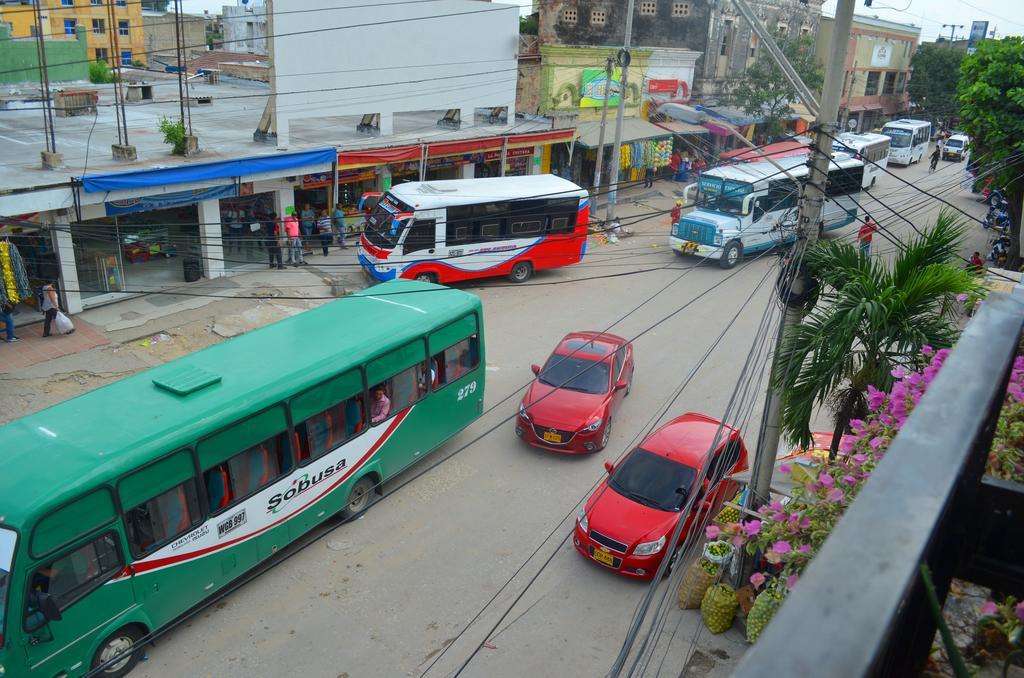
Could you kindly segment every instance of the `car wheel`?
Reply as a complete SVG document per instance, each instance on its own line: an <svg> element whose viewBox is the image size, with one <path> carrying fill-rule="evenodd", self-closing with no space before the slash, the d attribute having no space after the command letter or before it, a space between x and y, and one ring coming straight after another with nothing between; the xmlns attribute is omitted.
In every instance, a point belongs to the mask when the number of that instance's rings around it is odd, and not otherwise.
<svg viewBox="0 0 1024 678"><path fill-rule="evenodd" d="M720 267L724 269L730 269L736 266L742 256L742 245L738 240L733 240L726 244L723 250L719 263Z"/></svg>
<svg viewBox="0 0 1024 678"><path fill-rule="evenodd" d="M350 491L347 502L341 512L342 518L350 518L364 511L371 506L375 498L375 484L370 476L364 476L354 485Z"/></svg>
<svg viewBox="0 0 1024 678"><path fill-rule="evenodd" d="M607 446L610 439L611 430L612 426L612 421L610 417L603 430L601 441L595 451L599 451L603 450Z"/></svg>
<svg viewBox="0 0 1024 678"><path fill-rule="evenodd" d="M626 388L624 397L628 397L629 396L631 392L631 388L634 375L635 374L631 374Z"/></svg>
<svg viewBox="0 0 1024 678"><path fill-rule="evenodd" d="M433 283L437 284L438 280L436 273L424 272L416 275L414 279L420 282Z"/></svg>
<svg viewBox="0 0 1024 678"><path fill-rule="evenodd" d="M508 277L514 283L521 283L525 282L531 278L533 273L533 267L531 263L523 261L520 261L513 265Z"/></svg>
<svg viewBox="0 0 1024 678"><path fill-rule="evenodd" d="M97 673L107 678L120 678L127 675L137 664L143 655L143 647L137 646L132 649L144 634L136 627L132 626L126 626L112 634L104 640L95 653L91 666L94 670L106 663L122 655L125 655Z"/></svg>
<svg viewBox="0 0 1024 678"><path fill-rule="evenodd" d="M870 184L870 188L874 188L877 180L877 177L873 177Z"/></svg>

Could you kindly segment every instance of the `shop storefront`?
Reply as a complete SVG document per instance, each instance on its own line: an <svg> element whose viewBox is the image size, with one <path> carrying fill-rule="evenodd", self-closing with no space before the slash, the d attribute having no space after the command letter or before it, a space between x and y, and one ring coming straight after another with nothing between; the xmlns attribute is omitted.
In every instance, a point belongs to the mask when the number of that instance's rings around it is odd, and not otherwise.
<svg viewBox="0 0 1024 678"><path fill-rule="evenodd" d="M253 264L264 264L268 261L267 242L270 234L264 224L269 220L274 210L274 196L272 192L254 193L252 181L239 184L238 196L219 200L219 207L224 265L227 270Z"/></svg>
<svg viewBox="0 0 1024 678"><path fill-rule="evenodd" d="M0 225L0 303L9 302L14 304L19 323L26 322L26 316L34 320L39 311L39 291L45 283L59 280L59 265L53 241L52 232L39 227L37 214L17 216L8 223Z"/></svg>

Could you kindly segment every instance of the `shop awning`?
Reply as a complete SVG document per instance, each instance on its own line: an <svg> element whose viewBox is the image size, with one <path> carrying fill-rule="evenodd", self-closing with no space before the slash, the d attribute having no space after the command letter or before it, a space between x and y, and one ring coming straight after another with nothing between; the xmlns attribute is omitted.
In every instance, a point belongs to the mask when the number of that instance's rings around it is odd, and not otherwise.
<svg viewBox="0 0 1024 678"><path fill-rule="evenodd" d="M670 132L647 121L636 118L628 118L623 120L622 143L629 143L641 140L663 138L669 136ZM593 121L579 124L577 128L579 135L578 143L587 148L595 148L599 145L600 127L600 122ZM610 121L606 124L605 137L605 143L610 145L614 142L615 132L615 121Z"/></svg>
<svg viewBox="0 0 1024 678"><path fill-rule="evenodd" d="M653 124L675 134L701 134L706 135L709 133L708 129L702 126L674 120L653 123Z"/></svg>
<svg viewBox="0 0 1024 678"><path fill-rule="evenodd" d="M702 126L708 130L712 135L725 137L740 133L733 125L721 120L716 120L703 123Z"/></svg>
<svg viewBox="0 0 1024 678"><path fill-rule="evenodd" d="M741 162L764 160L768 158L775 159L806 154L810 152L809 144L802 142L789 140L766 145L757 149L747 147L743 147L726 152L720 155L720 159Z"/></svg>
<svg viewBox="0 0 1024 678"><path fill-rule="evenodd" d="M246 176L253 174L300 168L334 162L336 154L335 148L323 148L314 150L286 153L270 154L262 156L203 163L192 163L178 166L135 171L88 175L81 177L83 188L88 193L161 186L172 184L183 184Z"/></svg>
<svg viewBox="0 0 1024 678"><path fill-rule="evenodd" d="M514 135L508 136L508 149L521 148L553 144L554 143L567 143L572 141L576 135L576 129L560 129L546 132Z"/></svg>
<svg viewBox="0 0 1024 678"><path fill-rule="evenodd" d="M790 107L795 115L800 119L810 124L815 123L815 116L811 114L803 104L799 103L792 103Z"/></svg>
<svg viewBox="0 0 1024 678"><path fill-rule="evenodd" d="M353 168L411 161L420 159L421 147L417 145L378 149L351 151L339 151L337 156L339 168Z"/></svg>
<svg viewBox="0 0 1024 678"><path fill-rule="evenodd" d="M757 124L765 121L762 116L748 114L741 110L729 107L721 106L710 107L702 106L696 106L697 110L705 111L711 116L720 120L723 120L734 126L740 127L752 124Z"/></svg>
<svg viewBox="0 0 1024 678"><path fill-rule="evenodd" d="M482 139L469 139L447 142L428 144L427 149L427 157L433 157L481 152L489 150L500 149L504 143L502 137L490 137Z"/></svg>

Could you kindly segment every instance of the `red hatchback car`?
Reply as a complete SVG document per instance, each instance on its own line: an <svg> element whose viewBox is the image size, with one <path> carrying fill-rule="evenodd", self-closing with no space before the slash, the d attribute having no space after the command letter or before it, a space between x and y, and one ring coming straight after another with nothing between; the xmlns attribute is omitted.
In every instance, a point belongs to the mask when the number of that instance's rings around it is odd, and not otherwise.
<svg viewBox="0 0 1024 678"><path fill-rule="evenodd" d="M603 449L609 441L614 413L630 391L635 367L632 344L620 337L606 333L588 332L571 332L558 345L543 367L531 366L537 377L527 390L521 402L515 430L517 435L532 445L554 451L570 453L588 453Z"/></svg>
<svg viewBox="0 0 1024 678"><path fill-rule="evenodd" d="M735 495L738 488L735 481L722 479L730 474L747 468L747 451L738 432L729 426L723 426L719 434L720 421L701 414L687 413L664 424L624 457L617 467L606 461L609 476L588 500L578 514L574 534L574 545L583 556L626 576L644 579L653 577L665 555L666 543L679 520L686 520L678 542L683 545L692 526L702 516L717 513L723 501ZM712 456L705 479L699 486L697 482L717 433L719 443ZM695 491L697 495L688 515L681 515L682 509ZM672 554L674 561L681 549Z"/></svg>

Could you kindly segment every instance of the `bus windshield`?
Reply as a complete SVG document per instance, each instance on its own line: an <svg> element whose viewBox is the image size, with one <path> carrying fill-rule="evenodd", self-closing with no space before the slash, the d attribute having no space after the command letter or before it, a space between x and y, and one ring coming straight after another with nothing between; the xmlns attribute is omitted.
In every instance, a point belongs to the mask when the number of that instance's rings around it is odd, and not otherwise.
<svg viewBox="0 0 1024 678"><path fill-rule="evenodd" d="M912 134L909 130L888 127L883 129L883 133L891 138L891 146L894 148L906 148L911 146Z"/></svg>
<svg viewBox="0 0 1024 678"><path fill-rule="evenodd" d="M752 185L746 182L724 179L719 177L702 175L699 180L698 189L697 207L703 209L731 214L741 214L745 197L754 191Z"/></svg>
<svg viewBox="0 0 1024 678"><path fill-rule="evenodd" d="M16 540L16 533L8 529L0 527L0 647L4 642L4 615L6 607L6 599L10 584L15 544Z"/></svg>
<svg viewBox="0 0 1024 678"><path fill-rule="evenodd" d="M403 221L398 215L403 212L412 212L412 209L389 194L382 199L374 208L366 220L365 232L369 241L376 246L389 249L395 248L402 232Z"/></svg>

